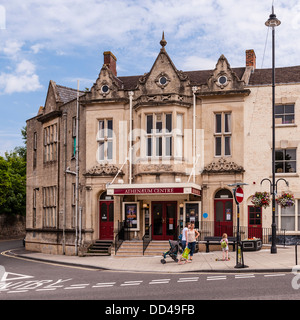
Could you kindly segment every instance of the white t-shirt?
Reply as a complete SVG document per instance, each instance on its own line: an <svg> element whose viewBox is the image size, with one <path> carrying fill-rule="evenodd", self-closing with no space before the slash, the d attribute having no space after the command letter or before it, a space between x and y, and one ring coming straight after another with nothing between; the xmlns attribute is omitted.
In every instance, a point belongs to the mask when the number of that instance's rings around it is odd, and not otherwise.
<svg viewBox="0 0 300 320"><path fill-rule="evenodd" d="M188 231L188 229L186 226L182 231L182 241L186 241L187 240L186 237L186 231Z"/></svg>

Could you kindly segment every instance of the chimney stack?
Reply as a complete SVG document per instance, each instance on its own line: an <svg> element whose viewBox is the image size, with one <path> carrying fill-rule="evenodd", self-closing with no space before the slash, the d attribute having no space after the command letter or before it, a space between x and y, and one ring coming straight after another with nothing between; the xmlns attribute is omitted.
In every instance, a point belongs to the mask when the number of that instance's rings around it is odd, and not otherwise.
<svg viewBox="0 0 300 320"><path fill-rule="evenodd" d="M109 51L107 51L103 53L104 57L104 63L112 72L116 77L117 75L116 64L117 58Z"/></svg>
<svg viewBox="0 0 300 320"><path fill-rule="evenodd" d="M256 69L256 57L255 53L253 49L249 49L251 50L246 50L246 67L252 67L253 71Z"/></svg>

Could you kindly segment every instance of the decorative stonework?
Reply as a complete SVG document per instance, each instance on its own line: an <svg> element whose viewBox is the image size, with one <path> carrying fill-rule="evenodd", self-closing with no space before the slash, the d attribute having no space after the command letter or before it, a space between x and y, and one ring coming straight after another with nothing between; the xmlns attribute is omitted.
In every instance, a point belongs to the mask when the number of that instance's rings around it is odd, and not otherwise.
<svg viewBox="0 0 300 320"><path fill-rule="evenodd" d="M119 168L112 164L98 164L91 168L92 169L87 170L86 175L104 176L109 175L116 175L118 172ZM122 175L124 174L122 171L118 174Z"/></svg>
<svg viewBox="0 0 300 320"><path fill-rule="evenodd" d="M240 166L234 162L230 162L223 158L220 158L218 161L214 162L211 163L204 167L203 173L240 173L244 172L244 168L241 166Z"/></svg>
<svg viewBox="0 0 300 320"><path fill-rule="evenodd" d="M168 171L169 172L173 170L172 165L162 164L151 164L149 165L145 165L141 166L141 171L147 172L151 171L156 172L164 172Z"/></svg>
<svg viewBox="0 0 300 320"><path fill-rule="evenodd" d="M167 173L170 174L174 169L172 165L168 164L135 164L134 167L134 175L144 175L142 174L149 175L154 175Z"/></svg>

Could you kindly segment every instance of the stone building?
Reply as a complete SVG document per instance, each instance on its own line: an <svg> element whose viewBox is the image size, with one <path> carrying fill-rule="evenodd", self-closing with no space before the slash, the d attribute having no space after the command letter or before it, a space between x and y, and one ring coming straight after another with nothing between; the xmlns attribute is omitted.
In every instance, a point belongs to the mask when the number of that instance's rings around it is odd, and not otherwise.
<svg viewBox="0 0 300 320"><path fill-rule="evenodd" d="M110 51L104 52L104 64L95 83L89 91L83 92L58 85L50 80L45 106L40 108L37 116L27 121L27 222L26 249L51 253L76 254L97 240L114 240L123 221L129 238L141 240L145 234L151 236L152 241L176 239L181 227L188 221L193 221L203 234L219 235L225 231L230 235L235 232L236 213L231 184L241 182L249 184L244 187L245 200L241 206L241 223L245 233L250 226L260 229L271 226L271 209L254 210L250 200L255 191L261 191L260 180L271 175L271 69L256 69L255 54L253 50L246 50L246 66L232 69L224 54L220 57L214 70L182 71L177 69L165 49L167 43L163 35L160 51L150 71L140 76L117 76L117 59ZM277 212L278 227L289 227L289 231L294 235L300 232L300 192L297 160L299 136L299 124L300 67L279 68L276 80L278 86L276 102L278 106L276 129L279 138L276 143L278 168L277 175L289 178L290 188L297 198L293 213Z"/></svg>

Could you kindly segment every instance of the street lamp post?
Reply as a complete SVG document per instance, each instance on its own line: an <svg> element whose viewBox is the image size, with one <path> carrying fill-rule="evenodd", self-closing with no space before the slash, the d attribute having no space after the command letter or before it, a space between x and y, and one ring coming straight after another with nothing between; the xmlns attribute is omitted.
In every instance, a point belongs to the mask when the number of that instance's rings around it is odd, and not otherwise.
<svg viewBox="0 0 300 320"><path fill-rule="evenodd" d="M265 23L266 26L272 28L272 240L271 253L277 253L276 242L276 234L275 211L275 27L279 26L282 23L276 17L274 13L274 8L272 5L272 12L269 17L269 18Z"/></svg>

